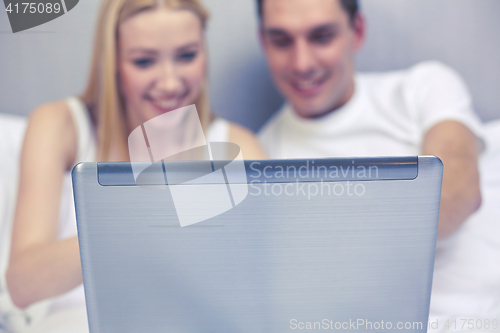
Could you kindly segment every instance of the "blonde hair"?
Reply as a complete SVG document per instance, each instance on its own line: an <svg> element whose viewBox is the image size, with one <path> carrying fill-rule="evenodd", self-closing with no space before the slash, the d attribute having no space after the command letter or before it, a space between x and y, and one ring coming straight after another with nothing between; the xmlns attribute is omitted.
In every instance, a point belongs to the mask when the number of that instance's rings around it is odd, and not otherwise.
<svg viewBox="0 0 500 333"><path fill-rule="evenodd" d="M127 129L125 118L125 104L120 92L117 74L117 47L118 27L123 21L140 12L147 10L153 10L163 6L167 8L189 10L199 17L204 30L208 17L208 13L198 0L103 0L100 10L96 29L93 54L90 74L86 89L81 98L90 110L91 117L97 128L98 145L97 150L97 161L109 161L111 149L115 147L120 150L120 156L128 156L127 139ZM204 129L209 125L211 117L206 81L199 96L195 103Z"/></svg>

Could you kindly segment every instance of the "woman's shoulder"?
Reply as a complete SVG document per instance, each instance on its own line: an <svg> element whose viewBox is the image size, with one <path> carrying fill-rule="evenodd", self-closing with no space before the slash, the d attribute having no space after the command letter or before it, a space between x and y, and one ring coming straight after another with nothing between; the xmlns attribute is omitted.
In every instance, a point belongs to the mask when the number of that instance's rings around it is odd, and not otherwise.
<svg viewBox="0 0 500 333"><path fill-rule="evenodd" d="M242 150L245 159L263 159L267 158L267 157L258 140L254 133L248 129L236 123L228 122L228 141L239 145Z"/></svg>
<svg viewBox="0 0 500 333"><path fill-rule="evenodd" d="M56 101L43 104L34 109L29 118L25 139L30 147L37 147L45 153L61 154L70 160L75 153L77 136L76 130L71 111L66 101L61 101Z"/></svg>
<svg viewBox="0 0 500 333"><path fill-rule="evenodd" d="M251 140L256 140L256 138L255 134L248 129L241 125L236 123L227 121L228 131L229 138L235 138Z"/></svg>
<svg viewBox="0 0 500 333"><path fill-rule="evenodd" d="M71 112L68 103L64 100L59 101L49 102L41 105L34 109L29 118L29 123L33 123L40 124L53 129L59 128L63 129L71 126L72 118Z"/></svg>

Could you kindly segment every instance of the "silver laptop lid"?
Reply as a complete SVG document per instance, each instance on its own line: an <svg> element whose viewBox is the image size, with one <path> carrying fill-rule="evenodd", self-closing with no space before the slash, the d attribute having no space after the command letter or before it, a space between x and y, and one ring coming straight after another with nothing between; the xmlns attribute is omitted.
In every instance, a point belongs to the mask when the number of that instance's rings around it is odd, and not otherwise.
<svg viewBox="0 0 500 333"><path fill-rule="evenodd" d="M149 168L139 187L129 163L83 163L74 168L73 179L84 284L91 332L285 332L300 329L346 330L353 329L369 332L381 332L401 329L411 332L424 332L427 326L442 178L442 163L435 157L409 157L405 158L382 158L272 161L244 161L246 179L226 161L208 166L199 162L161 162ZM181 226L187 217L196 222Z"/></svg>

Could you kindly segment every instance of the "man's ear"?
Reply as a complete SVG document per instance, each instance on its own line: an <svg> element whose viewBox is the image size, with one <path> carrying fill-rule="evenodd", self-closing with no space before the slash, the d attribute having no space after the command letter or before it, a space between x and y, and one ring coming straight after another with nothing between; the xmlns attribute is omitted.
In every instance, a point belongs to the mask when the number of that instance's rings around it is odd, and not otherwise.
<svg viewBox="0 0 500 333"><path fill-rule="evenodd" d="M366 24L365 19L363 15L359 13L357 13L354 19L353 25L353 29L355 34L355 42L354 46L356 51L360 50L364 44L365 39L366 35Z"/></svg>

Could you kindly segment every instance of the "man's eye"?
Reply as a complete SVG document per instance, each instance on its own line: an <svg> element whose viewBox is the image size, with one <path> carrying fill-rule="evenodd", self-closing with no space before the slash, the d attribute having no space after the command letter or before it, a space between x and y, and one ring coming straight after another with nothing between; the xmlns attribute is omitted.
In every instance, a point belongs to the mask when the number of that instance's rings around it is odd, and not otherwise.
<svg viewBox="0 0 500 333"><path fill-rule="evenodd" d="M327 44L332 41L332 39L336 36L332 33L324 33L320 34L313 35L310 37L310 41L317 44Z"/></svg>
<svg viewBox="0 0 500 333"><path fill-rule="evenodd" d="M183 53L178 56L178 60L179 60L183 62L189 62L193 61L196 57L198 53L196 52L186 52L184 53Z"/></svg>
<svg viewBox="0 0 500 333"><path fill-rule="evenodd" d="M133 60L133 62L137 67L144 68L151 66L154 62L154 60L150 58L141 58Z"/></svg>
<svg viewBox="0 0 500 333"><path fill-rule="evenodd" d="M285 48L288 47L293 44L293 40L291 38L285 37L272 37L271 39L271 43L277 47L281 48Z"/></svg>

